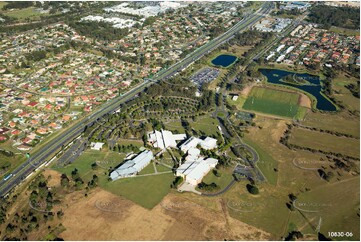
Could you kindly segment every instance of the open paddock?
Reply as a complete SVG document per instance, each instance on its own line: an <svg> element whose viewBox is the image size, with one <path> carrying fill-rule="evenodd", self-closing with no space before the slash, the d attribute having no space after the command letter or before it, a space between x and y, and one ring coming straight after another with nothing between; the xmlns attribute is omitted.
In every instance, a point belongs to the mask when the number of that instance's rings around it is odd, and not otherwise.
<svg viewBox="0 0 361 242"><path fill-rule="evenodd" d="M359 158L360 148L360 140L352 138L340 137L331 134L308 130L300 128L294 128L292 130L289 142L291 144L297 145L323 151L330 152L340 153L346 155L354 157Z"/></svg>

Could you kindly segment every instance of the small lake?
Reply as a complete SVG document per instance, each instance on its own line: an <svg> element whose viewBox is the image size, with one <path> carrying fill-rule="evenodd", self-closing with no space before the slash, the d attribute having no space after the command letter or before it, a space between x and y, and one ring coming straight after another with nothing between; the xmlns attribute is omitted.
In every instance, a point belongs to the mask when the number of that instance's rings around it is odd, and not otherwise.
<svg viewBox="0 0 361 242"><path fill-rule="evenodd" d="M234 63L236 61L237 57L232 55L219 55L214 59L210 62L214 65L217 66L227 67Z"/></svg>
<svg viewBox="0 0 361 242"><path fill-rule="evenodd" d="M335 111L337 110L335 105L321 94L322 89L321 82L319 76L311 75L306 73L302 74L281 70L273 69L260 69L260 71L263 75L267 77L267 81L274 84L279 84L288 86L296 88L308 93L312 95L316 98L317 102L316 104L316 108L323 111ZM287 75L294 75L307 81L307 84L298 85L287 82L280 80Z"/></svg>

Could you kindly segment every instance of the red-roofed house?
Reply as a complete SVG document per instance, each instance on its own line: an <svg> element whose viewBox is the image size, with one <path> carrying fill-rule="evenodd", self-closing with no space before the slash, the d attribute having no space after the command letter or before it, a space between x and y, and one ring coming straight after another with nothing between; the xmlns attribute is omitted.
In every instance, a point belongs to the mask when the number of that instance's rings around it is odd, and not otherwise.
<svg viewBox="0 0 361 242"><path fill-rule="evenodd" d="M37 102L33 102L35 101L31 102L27 105L33 107L34 107L39 103Z"/></svg>
<svg viewBox="0 0 361 242"><path fill-rule="evenodd" d="M14 130L10 133L13 135L17 135L21 133L21 131L19 130Z"/></svg>

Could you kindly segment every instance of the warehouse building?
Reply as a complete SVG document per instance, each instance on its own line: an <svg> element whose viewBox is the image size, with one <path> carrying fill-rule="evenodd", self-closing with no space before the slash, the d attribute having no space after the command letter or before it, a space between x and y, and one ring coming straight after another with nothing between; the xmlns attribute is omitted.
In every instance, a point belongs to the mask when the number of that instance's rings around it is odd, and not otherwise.
<svg viewBox="0 0 361 242"><path fill-rule="evenodd" d="M177 146L177 142L186 139L186 134L174 134L170 131L165 130L157 131L152 132L148 133L148 142L150 142L155 148L159 148L163 150L167 148L176 148Z"/></svg>
<svg viewBox="0 0 361 242"><path fill-rule="evenodd" d="M132 159L127 161L111 173L110 176L113 181L121 178L134 176L150 163L153 158L153 154L151 150L146 150L142 152L139 155Z"/></svg>

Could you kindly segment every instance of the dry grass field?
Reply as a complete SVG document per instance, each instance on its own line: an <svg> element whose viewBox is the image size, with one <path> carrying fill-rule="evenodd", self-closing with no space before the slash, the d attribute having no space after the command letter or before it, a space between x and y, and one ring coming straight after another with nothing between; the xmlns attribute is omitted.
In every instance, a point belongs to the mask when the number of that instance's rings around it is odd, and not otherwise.
<svg viewBox="0 0 361 242"><path fill-rule="evenodd" d="M66 240L225 240L245 240L249 239L256 240L263 240L271 238L269 234L239 221L229 216L228 213L223 211L222 206L215 212L188 200L173 194L167 195L160 204L151 210L145 209L123 198L119 197L98 188L86 197L73 202L72 196L66 197L69 201L69 207L65 210L65 214L62 222L67 229L59 235Z"/></svg>

